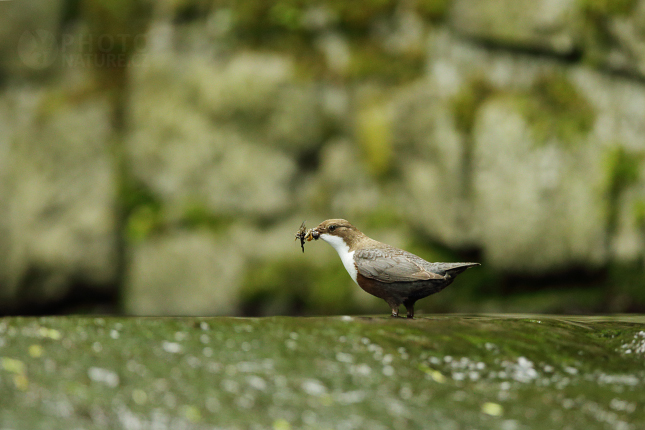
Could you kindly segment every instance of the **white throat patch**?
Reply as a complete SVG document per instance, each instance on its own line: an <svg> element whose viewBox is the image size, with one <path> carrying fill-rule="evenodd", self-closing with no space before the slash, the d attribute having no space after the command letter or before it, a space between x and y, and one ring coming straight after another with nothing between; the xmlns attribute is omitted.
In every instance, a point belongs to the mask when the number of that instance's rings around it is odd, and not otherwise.
<svg viewBox="0 0 645 430"><path fill-rule="evenodd" d="M354 261L354 255L355 251L349 252L349 247L341 237L331 235L322 233L320 236L320 238L331 245L337 252L340 257L343 264L349 274L354 282L357 283L357 270Z"/></svg>

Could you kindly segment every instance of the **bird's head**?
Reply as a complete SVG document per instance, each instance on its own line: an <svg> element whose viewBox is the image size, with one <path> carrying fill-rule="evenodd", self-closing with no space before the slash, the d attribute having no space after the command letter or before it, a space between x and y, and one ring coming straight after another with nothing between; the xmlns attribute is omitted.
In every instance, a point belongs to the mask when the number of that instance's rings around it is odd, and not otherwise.
<svg viewBox="0 0 645 430"><path fill-rule="evenodd" d="M314 228L309 231L306 237L307 241L322 239L327 242L336 238L348 239L360 233L360 231L346 220L342 219L331 219L324 221ZM348 243L348 240L344 241Z"/></svg>

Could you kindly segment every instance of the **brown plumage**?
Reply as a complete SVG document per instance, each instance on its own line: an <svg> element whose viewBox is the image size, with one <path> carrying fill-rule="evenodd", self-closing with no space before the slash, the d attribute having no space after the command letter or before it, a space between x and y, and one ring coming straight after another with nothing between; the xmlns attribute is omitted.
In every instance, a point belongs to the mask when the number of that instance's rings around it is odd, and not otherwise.
<svg viewBox="0 0 645 430"><path fill-rule="evenodd" d="M393 317L397 317L400 304L406 306L408 318L413 318L415 301L440 291L452 283L455 277L470 267L479 265L479 263L430 263L411 253L374 240L365 235L347 221L342 219L329 219L307 233L306 240L322 239L334 247L338 253L346 269L354 281L365 291L384 300L390 305Z"/></svg>

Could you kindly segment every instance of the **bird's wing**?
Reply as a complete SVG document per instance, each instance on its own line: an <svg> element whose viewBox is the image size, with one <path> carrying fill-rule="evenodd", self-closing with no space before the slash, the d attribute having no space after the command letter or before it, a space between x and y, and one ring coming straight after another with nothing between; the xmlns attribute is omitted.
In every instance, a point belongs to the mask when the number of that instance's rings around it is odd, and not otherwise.
<svg viewBox="0 0 645 430"><path fill-rule="evenodd" d="M386 283L405 282L410 282L437 279L435 280L445 280L444 276L425 269L423 266L429 264L420 258L410 253L395 248L381 249L377 248L357 250L354 255L354 259L359 274L365 277Z"/></svg>

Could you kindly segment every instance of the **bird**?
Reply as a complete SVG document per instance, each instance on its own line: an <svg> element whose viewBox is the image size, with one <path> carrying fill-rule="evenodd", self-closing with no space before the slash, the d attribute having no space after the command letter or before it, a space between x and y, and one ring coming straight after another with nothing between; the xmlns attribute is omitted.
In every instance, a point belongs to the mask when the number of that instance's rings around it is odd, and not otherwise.
<svg viewBox="0 0 645 430"><path fill-rule="evenodd" d="M439 292L452 283L456 276L471 267L480 265L480 263L431 263L411 253L380 242L368 237L345 219L328 219L306 233L306 241L321 239L331 245L337 252L345 268L355 283L366 292L384 300L391 307L391 317L398 317L400 304L405 305L407 312L407 318L414 318L414 308L415 302L432 294Z"/></svg>

